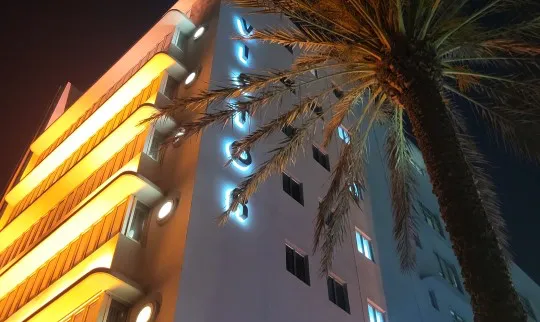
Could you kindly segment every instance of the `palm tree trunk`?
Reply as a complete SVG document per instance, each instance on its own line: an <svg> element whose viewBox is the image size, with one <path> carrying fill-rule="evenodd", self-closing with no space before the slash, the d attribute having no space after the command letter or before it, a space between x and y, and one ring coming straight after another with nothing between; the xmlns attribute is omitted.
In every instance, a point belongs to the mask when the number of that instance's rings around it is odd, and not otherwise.
<svg viewBox="0 0 540 322"><path fill-rule="evenodd" d="M451 239L454 251L461 265L465 288L471 296L475 322L511 321L515 322L528 320L512 284L507 263L498 244L496 237L483 208L471 174L460 149L457 137L436 82L427 77L422 77L416 74L408 84L407 89L401 96L400 100L410 119L416 139L423 156L433 187L433 192L437 196L442 216Z"/></svg>

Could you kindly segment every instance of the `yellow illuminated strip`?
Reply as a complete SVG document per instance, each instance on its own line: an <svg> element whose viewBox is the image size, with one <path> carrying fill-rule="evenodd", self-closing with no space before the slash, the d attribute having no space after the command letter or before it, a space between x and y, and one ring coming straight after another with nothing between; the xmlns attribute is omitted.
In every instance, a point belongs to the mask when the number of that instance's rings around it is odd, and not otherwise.
<svg viewBox="0 0 540 322"><path fill-rule="evenodd" d="M117 235L103 245L89 256L48 287L37 296L8 318L6 321L13 322L25 321L28 317L71 286L85 275L93 270L100 268L110 268L116 247L119 239L119 235ZM73 299L74 301L78 299Z"/></svg>
<svg viewBox="0 0 540 322"><path fill-rule="evenodd" d="M162 73L167 68L175 64L175 60L167 54L158 53L149 61L94 113L48 156L39 164L5 196L6 201L11 204L15 204L19 201L60 165L106 123L146 87L151 81ZM31 150L36 150L36 141L31 146ZM43 146L38 149L43 151Z"/></svg>
<svg viewBox="0 0 540 322"><path fill-rule="evenodd" d="M105 291L123 300L133 302L143 295L142 291L138 288L130 284L118 277L106 272L96 272L85 278L64 294L45 307L38 313L27 321L32 322L42 322L59 321L82 305L91 297Z"/></svg>
<svg viewBox="0 0 540 322"><path fill-rule="evenodd" d="M126 173L117 177L84 206L80 209L67 221L17 262L0 277L0 299L2 297L32 274L48 260L60 251L109 212L110 209L129 196L134 195L144 190L153 190L154 194L161 194L146 181L140 177L130 173ZM127 168L132 171L136 169L140 158L136 158ZM120 171L125 172L125 168Z"/></svg>
<svg viewBox="0 0 540 322"><path fill-rule="evenodd" d="M136 110L130 117L85 157L52 186L41 196L0 232L0 252L4 249L18 237L27 229L44 215L81 183L90 175L99 168L149 125L148 123L142 124L139 122L153 115L157 110L151 105L143 105ZM151 100L156 100L154 96Z"/></svg>

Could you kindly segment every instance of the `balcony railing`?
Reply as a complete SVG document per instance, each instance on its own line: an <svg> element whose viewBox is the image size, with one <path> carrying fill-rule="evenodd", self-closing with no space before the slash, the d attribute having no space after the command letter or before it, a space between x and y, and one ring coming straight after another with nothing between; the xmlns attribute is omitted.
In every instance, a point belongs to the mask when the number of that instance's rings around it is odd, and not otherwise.
<svg viewBox="0 0 540 322"><path fill-rule="evenodd" d="M159 52L165 52L169 49L173 35L173 33L170 33L151 50L133 67L112 87L88 110L78 119L79 120L66 130L63 135L56 139L39 157L36 163L36 166L48 156L53 151L86 120L118 90L122 86L147 62L156 54Z"/></svg>
<svg viewBox="0 0 540 322"><path fill-rule="evenodd" d="M20 236L9 246L0 253L0 275L5 271L4 267L14 260L30 250L52 231L58 227L73 215L73 210L98 187L106 181L134 157L143 150L147 134L146 130L140 134L100 168L91 175L54 208L50 211Z"/></svg>
<svg viewBox="0 0 540 322"><path fill-rule="evenodd" d="M18 285L0 300L0 321L4 321L11 315L33 299L35 297L90 255L114 236L120 232L127 207L128 202L124 201L114 208L104 217L98 222L91 227L76 240L72 242L43 265L24 281Z"/></svg>

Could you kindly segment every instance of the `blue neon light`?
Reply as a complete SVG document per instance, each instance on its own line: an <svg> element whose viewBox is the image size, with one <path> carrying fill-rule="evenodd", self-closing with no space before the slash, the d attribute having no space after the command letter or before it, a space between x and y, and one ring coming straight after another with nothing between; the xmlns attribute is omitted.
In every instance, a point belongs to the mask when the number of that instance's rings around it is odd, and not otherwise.
<svg viewBox="0 0 540 322"><path fill-rule="evenodd" d="M252 32L254 28L250 25L247 22L244 18L238 18L237 16L236 20L236 24L237 30L239 33L241 35L245 37L250 35Z"/></svg>
<svg viewBox="0 0 540 322"><path fill-rule="evenodd" d="M244 172L250 169L251 165L244 165L237 161L233 159L230 151L231 145L234 141L230 140L227 140L224 145L225 153L228 159L233 161L231 161L231 163L233 166L239 170ZM246 152L242 152L246 154L242 157L247 157L247 153Z"/></svg>
<svg viewBox="0 0 540 322"><path fill-rule="evenodd" d="M244 44L240 44L238 47L237 52L237 57L241 63L245 64L243 65L248 65L249 57L249 47L246 47L248 46Z"/></svg>
<svg viewBox="0 0 540 322"><path fill-rule="evenodd" d="M350 137L348 132L343 126L339 126L338 129L338 136L347 144L351 143L350 142Z"/></svg>
<svg viewBox="0 0 540 322"><path fill-rule="evenodd" d="M231 211L231 217L235 219L238 222L242 224L246 224L247 220L247 218L245 219L241 217L243 211L241 205L235 209L237 210ZM234 189L229 187L224 189L224 194L225 192L224 199L224 212L228 209L232 202L231 197L231 196Z"/></svg>
<svg viewBox="0 0 540 322"><path fill-rule="evenodd" d="M236 112L233 119L234 120L234 124L240 129L245 129L246 127L245 125L247 124L249 120L249 116L246 115L245 117L245 121L242 120L242 112Z"/></svg>

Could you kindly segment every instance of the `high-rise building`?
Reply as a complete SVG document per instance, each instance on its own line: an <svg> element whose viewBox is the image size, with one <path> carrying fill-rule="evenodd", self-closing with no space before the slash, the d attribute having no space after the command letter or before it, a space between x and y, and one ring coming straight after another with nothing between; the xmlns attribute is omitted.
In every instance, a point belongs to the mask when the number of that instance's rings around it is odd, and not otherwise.
<svg viewBox="0 0 540 322"><path fill-rule="evenodd" d="M0 321L105 321L109 322L186 321L366 321L472 321L467 296L462 288L457 265L424 176L421 190L426 224L420 224L418 272L410 275L400 274L391 234L391 217L384 164L375 134L366 190L351 186L351 191L361 200L362 208L351 208L346 239L335 255L331 273L320 275L320 253L312 251L314 221L319 200L326 190L329 176L343 145L348 143L347 124L340 128L334 141L326 150L316 142L309 142L294 164L270 178L248 202L237 209L226 226L219 227L215 219L227 208L235 185L270 157L267 153L295 130L291 126L231 161L230 146L279 111L274 107L252 116L238 113L226 128L212 127L202 135L183 140L181 132L173 133L177 123L191 120L205 109L165 116L155 122L143 122L177 97L188 97L212 86L245 80L244 75L262 70L287 68L298 53L297 49L233 39L268 25L289 23L283 16L250 16L217 0L179 1L131 48L81 96L69 85L65 87L43 129L37 134L7 188L2 203L0 222ZM539 305L538 287L519 270L515 284L529 304L531 318ZM291 105L310 90L291 91L275 104ZM332 88L323 71L313 71L318 88ZM179 138L168 149L159 149L165 137L173 135ZM322 138L320 125L316 137ZM420 157L417 166L422 173Z"/></svg>

